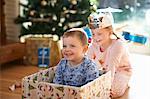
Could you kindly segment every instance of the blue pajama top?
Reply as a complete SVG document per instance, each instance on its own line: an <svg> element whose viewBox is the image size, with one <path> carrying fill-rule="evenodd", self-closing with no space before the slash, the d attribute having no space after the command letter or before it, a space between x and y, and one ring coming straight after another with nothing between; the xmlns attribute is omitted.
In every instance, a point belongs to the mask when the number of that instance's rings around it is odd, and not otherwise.
<svg viewBox="0 0 150 99"><path fill-rule="evenodd" d="M78 87L83 85L97 78L98 76L99 78L99 71L97 65L91 60L86 57L84 57L83 62L80 64L74 67L69 66L69 64L67 60L65 58L61 59L61 60L57 66L56 73L55 71L55 76L53 80L53 83L67 85L74 86Z"/></svg>

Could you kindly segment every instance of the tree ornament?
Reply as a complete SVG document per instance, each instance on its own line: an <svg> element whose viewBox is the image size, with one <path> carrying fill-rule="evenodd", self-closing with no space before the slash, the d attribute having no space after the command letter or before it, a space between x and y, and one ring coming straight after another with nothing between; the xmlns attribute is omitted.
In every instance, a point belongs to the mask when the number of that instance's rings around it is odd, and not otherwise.
<svg viewBox="0 0 150 99"><path fill-rule="evenodd" d="M46 6L47 5L47 1L43 0L41 2L42 7L43 6Z"/></svg>

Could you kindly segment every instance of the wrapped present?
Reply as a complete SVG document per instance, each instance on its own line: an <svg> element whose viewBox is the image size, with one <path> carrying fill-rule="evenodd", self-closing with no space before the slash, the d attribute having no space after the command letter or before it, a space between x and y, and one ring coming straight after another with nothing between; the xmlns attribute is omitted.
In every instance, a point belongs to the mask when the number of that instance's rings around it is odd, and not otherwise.
<svg viewBox="0 0 150 99"><path fill-rule="evenodd" d="M29 37L31 38L26 38L26 57L25 61L26 59L26 64L34 65L38 65L38 49L43 48L48 48L50 49L49 58L49 66L56 66L58 62L59 62L61 57L62 57L60 48L58 42L59 41L53 41L53 38L47 37Z"/></svg>
<svg viewBox="0 0 150 99"><path fill-rule="evenodd" d="M50 60L49 58L50 48L46 47L41 47L43 48L38 48L38 65L40 68L44 68L49 66Z"/></svg>
<svg viewBox="0 0 150 99"><path fill-rule="evenodd" d="M136 34L132 34L129 32L123 31L123 34L121 35L123 35L125 40L131 41L135 43L136 45L136 43L144 45L147 41L147 37L143 35Z"/></svg>
<svg viewBox="0 0 150 99"><path fill-rule="evenodd" d="M111 73L110 71L103 74L101 76L94 80L80 87L71 86L56 84L52 83L53 78L55 74L56 67L51 67L51 68L43 70L34 74L27 76L22 79L22 94L23 92L22 98L25 99L110 99L110 95L111 81Z"/></svg>

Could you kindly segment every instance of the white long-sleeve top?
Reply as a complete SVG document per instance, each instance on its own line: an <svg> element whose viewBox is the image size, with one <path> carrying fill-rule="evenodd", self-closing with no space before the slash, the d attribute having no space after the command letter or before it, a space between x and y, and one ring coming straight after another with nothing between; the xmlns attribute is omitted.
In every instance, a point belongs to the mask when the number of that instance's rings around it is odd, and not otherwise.
<svg viewBox="0 0 150 99"><path fill-rule="evenodd" d="M131 76L131 66L130 62L129 55L127 48L124 43L124 42L119 39L117 40L113 40L110 46L103 52L100 51L100 47L96 45L92 44L94 45L89 46L88 53L87 51L87 56L95 61L100 68L100 69L102 68L106 68L106 69L111 71L112 79L112 91L115 93L116 97L122 95L124 92L128 84L129 80Z"/></svg>

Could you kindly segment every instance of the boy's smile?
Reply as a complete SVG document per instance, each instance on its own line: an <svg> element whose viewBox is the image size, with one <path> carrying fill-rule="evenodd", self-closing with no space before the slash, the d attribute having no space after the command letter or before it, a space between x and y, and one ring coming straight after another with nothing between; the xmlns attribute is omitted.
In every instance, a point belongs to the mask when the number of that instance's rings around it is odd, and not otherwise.
<svg viewBox="0 0 150 99"><path fill-rule="evenodd" d="M67 37L63 38L63 47L62 52L64 56L64 58L65 58L73 64L77 64L81 62L80 61L83 59L84 53L84 47L80 41L77 37Z"/></svg>

